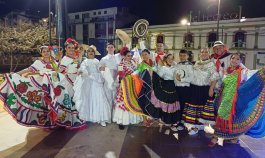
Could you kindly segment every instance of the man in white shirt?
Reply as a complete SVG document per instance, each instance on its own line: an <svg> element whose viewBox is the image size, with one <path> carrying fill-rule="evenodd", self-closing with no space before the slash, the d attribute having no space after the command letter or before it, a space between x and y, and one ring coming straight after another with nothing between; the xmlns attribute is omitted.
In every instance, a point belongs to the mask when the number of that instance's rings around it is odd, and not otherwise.
<svg viewBox="0 0 265 158"><path fill-rule="evenodd" d="M176 88L177 93L178 91L179 97L181 112L182 115L183 111L185 104L188 100L190 83L192 79L193 75L193 71L192 64L189 60L188 62L189 54L189 52L185 49L181 49L179 53L179 57L180 61L175 67L175 75L174 80ZM178 130L182 130L184 125L180 124L179 125L177 128Z"/></svg>
<svg viewBox="0 0 265 158"><path fill-rule="evenodd" d="M116 87L118 80L117 81L118 70L118 66L122 58L120 54L115 54L114 49L115 51L115 47L114 44L110 43L108 43L106 48L108 53L107 55L100 60L100 65L99 69L100 71L104 71L104 73L106 73L110 72L110 75L103 75L111 77L111 78L104 77L105 80L104 87L107 97L110 103L110 105L113 105L115 96L116 96Z"/></svg>

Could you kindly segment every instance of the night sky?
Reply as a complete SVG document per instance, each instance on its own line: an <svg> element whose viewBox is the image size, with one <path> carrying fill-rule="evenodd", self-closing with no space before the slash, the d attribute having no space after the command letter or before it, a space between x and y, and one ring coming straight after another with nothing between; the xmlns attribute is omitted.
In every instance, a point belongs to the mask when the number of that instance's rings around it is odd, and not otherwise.
<svg viewBox="0 0 265 158"><path fill-rule="evenodd" d="M178 23L186 14L187 16L192 9L193 15L197 15L199 11L206 14L216 14L217 10L217 6L218 0L67 0L68 4L68 12L83 11L95 9L99 9L109 7L120 6L129 7L130 12L141 18L147 19L151 25L158 24L163 24ZM265 17L265 9L264 0L221 0L221 12L238 12L239 5L243 6L242 12L242 16L245 16L246 18L257 17ZM27 10L34 14L38 14L43 17L48 17L48 0L0 0L0 17L11 11L16 9L21 10ZM54 0L50 0L52 1L54 7Z"/></svg>

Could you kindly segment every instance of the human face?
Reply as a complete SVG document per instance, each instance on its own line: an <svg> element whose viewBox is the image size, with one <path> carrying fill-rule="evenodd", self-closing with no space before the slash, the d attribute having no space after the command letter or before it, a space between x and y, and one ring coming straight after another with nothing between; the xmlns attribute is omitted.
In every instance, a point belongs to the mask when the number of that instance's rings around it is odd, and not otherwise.
<svg viewBox="0 0 265 158"><path fill-rule="evenodd" d="M164 51L164 44L162 43L157 43L157 51L159 52Z"/></svg>
<svg viewBox="0 0 265 158"><path fill-rule="evenodd" d="M66 51L66 55L70 55L71 56L75 55L75 46L72 44L68 44L65 49Z"/></svg>
<svg viewBox="0 0 265 158"><path fill-rule="evenodd" d="M50 56L50 52L49 48L43 48L42 51L42 57L47 58L51 57Z"/></svg>
<svg viewBox="0 0 265 158"><path fill-rule="evenodd" d="M236 67L240 65L241 62L240 57L240 56L236 54L232 56L230 60L230 63L232 67Z"/></svg>
<svg viewBox="0 0 265 158"><path fill-rule="evenodd" d="M114 52L114 45L107 45L107 48L106 49L109 54L113 54Z"/></svg>
<svg viewBox="0 0 265 158"><path fill-rule="evenodd" d="M89 48L87 52L88 59L94 59L95 55L95 51L91 48Z"/></svg>
<svg viewBox="0 0 265 158"><path fill-rule="evenodd" d="M142 52L141 55L142 60L148 62L149 62L150 56L147 52Z"/></svg>
<svg viewBox="0 0 265 158"><path fill-rule="evenodd" d="M184 62L188 60L188 54L184 53L179 53L179 56L180 62Z"/></svg>
<svg viewBox="0 0 265 158"><path fill-rule="evenodd" d="M204 61L205 60L209 59L209 53L207 49L202 49L200 53L200 59Z"/></svg>
<svg viewBox="0 0 265 158"><path fill-rule="evenodd" d="M130 52L126 54L124 58L126 61L131 61L132 59L132 54Z"/></svg>
<svg viewBox="0 0 265 158"><path fill-rule="evenodd" d="M222 45L218 46L217 46L213 48L214 53L218 55L222 55L224 52L224 46Z"/></svg>
<svg viewBox="0 0 265 158"><path fill-rule="evenodd" d="M167 65L171 66L173 62L174 58L173 59L173 55L169 55L166 60Z"/></svg>

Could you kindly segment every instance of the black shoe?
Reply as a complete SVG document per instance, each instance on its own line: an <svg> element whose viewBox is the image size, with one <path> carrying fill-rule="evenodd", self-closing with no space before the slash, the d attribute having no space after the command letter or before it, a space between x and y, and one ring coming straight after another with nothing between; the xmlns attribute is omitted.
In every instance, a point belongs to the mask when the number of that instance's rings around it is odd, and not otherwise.
<svg viewBox="0 0 265 158"><path fill-rule="evenodd" d="M124 130L125 126L120 124L119 123L119 128L120 130Z"/></svg>

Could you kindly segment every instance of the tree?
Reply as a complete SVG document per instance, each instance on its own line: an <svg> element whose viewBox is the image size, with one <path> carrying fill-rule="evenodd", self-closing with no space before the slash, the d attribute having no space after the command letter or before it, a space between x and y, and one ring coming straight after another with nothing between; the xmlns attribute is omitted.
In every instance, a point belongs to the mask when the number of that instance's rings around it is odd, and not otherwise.
<svg viewBox="0 0 265 158"><path fill-rule="evenodd" d="M10 71L14 70L13 69L13 53L17 54L17 53L21 54L30 53L35 53L39 51L40 46L44 45L48 45L49 41L49 31L47 25L47 19L46 22L42 20L41 19L39 23L33 23L30 21L23 21L19 20L21 21L16 21L13 26L7 25L6 22L2 21L0 23L0 54L8 54L9 57L10 55ZM53 38L56 34L52 34Z"/></svg>

